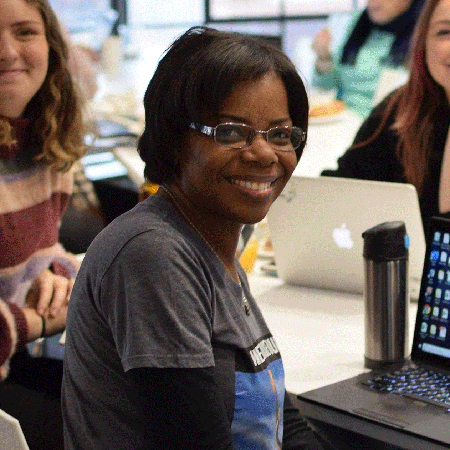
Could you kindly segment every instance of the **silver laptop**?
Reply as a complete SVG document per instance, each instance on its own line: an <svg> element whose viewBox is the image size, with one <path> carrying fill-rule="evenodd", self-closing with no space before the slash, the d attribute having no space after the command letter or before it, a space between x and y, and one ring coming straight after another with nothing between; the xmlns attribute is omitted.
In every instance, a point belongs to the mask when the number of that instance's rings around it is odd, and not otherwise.
<svg viewBox="0 0 450 450"><path fill-rule="evenodd" d="M0 409L0 448L4 448L10 450L29 450L29 448L26 441L22 430L18 420L8 414Z"/></svg>
<svg viewBox="0 0 450 450"><path fill-rule="evenodd" d="M417 299L419 293L425 249L425 240L417 193L414 187L408 184L380 182L331 177L315 177L293 176L278 199L274 202L267 216L275 258L278 276L287 283L291 284L356 293L362 293L364 280L363 263L363 242L362 233L369 228L383 222L400 220L405 223L410 242L409 255L410 292L411 298Z"/></svg>

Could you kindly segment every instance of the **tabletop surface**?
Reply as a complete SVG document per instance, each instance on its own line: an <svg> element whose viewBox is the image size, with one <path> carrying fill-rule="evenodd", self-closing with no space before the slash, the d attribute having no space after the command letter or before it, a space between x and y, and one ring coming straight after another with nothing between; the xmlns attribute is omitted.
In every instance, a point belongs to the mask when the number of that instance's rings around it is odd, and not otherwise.
<svg viewBox="0 0 450 450"><path fill-rule="evenodd" d="M367 371L364 367L364 303L362 295L303 287L284 284L280 279L251 273L249 280L252 292L276 341L282 355L285 371L287 390L294 393L300 393L351 377ZM411 345L417 308L417 303L410 303L409 320L409 345Z"/></svg>

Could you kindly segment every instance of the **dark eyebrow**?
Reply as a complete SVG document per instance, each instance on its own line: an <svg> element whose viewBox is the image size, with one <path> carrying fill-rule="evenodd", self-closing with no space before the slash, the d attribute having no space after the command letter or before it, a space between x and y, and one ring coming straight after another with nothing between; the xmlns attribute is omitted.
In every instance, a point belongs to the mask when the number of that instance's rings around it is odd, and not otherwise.
<svg viewBox="0 0 450 450"><path fill-rule="evenodd" d="M38 25L44 27L44 24L41 22L37 20L24 20L26 21L22 21L14 23L13 26L17 27L31 25Z"/></svg>
<svg viewBox="0 0 450 450"><path fill-rule="evenodd" d="M440 19L442 20L438 20L435 22L430 24L430 27L436 26L449 25L450 25L450 20Z"/></svg>
<svg viewBox="0 0 450 450"><path fill-rule="evenodd" d="M237 116L226 114L217 113L217 118L222 119L226 119L235 121L241 123L248 123L248 119L238 116ZM274 125L286 122L291 120L290 116L285 118L282 118L274 120L269 123L272 125Z"/></svg>

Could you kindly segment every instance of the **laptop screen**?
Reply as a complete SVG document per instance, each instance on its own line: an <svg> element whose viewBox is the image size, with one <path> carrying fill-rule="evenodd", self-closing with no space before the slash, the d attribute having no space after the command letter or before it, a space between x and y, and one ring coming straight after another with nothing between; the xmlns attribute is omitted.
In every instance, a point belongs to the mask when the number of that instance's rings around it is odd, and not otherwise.
<svg viewBox="0 0 450 450"><path fill-rule="evenodd" d="M431 362L439 365L450 366L450 219L433 218L427 239L427 245L415 328L412 358Z"/></svg>
<svg viewBox="0 0 450 450"><path fill-rule="evenodd" d="M425 251L425 240L417 192L412 185L401 183L393 183L330 177L311 177L293 176L279 197L272 205L267 216L275 257L278 275L286 283L322 289L337 290L362 294L364 285L363 252L363 243L362 232L382 222L402 220L405 224L411 243L409 254L410 293L414 301L418 298Z"/></svg>

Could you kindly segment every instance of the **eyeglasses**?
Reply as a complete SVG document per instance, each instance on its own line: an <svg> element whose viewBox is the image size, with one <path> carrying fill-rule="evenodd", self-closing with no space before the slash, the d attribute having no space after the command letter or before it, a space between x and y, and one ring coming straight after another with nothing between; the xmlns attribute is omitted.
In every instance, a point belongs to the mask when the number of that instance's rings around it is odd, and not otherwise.
<svg viewBox="0 0 450 450"><path fill-rule="evenodd" d="M301 128L288 126L279 126L271 128L267 131L257 130L249 125L236 123L223 123L213 127L208 126L197 123L191 123L189 127L203 134L212 137L217 144L230 148L239 149L247 147L251 145L257 133L261 133L274 150L288 152L296 150L306 139L306 133Z"/></svg>

